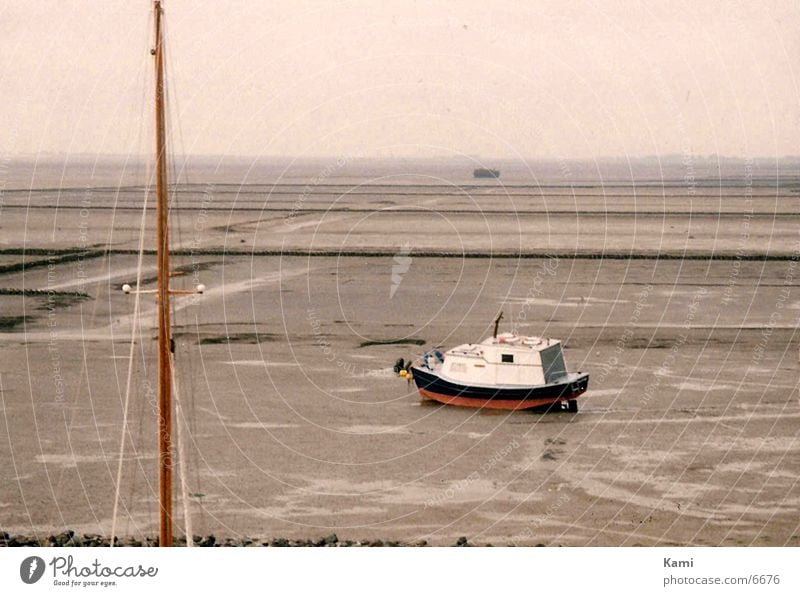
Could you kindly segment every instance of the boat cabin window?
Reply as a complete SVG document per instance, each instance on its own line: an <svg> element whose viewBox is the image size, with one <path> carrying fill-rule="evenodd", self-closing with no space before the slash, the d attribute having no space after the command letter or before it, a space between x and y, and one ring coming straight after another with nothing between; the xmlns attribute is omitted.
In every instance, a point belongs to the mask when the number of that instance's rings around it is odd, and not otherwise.
<svg viewBox="0 0 800 596"><path fill-rule="evenodd" d="M512 363L514 362L514 358L513 354L502 354L501 357L501 361L504 363Z"/></svg>

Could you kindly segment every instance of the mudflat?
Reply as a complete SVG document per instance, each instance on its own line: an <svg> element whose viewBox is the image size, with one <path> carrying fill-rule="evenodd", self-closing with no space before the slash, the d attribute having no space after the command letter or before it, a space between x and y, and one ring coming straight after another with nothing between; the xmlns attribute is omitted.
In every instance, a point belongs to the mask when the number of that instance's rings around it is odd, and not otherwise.
<svg viewBox="0 0 800 596"><path fill-rule="evenodd" d="M460 535L475 543L534 545L800 545L800 457L798 383L797 195L770 187L716 189L699 197L592 187L575 194L558 189L516 188L511 199L489 185L457 190L414 186L297 184L272 197L268 188L183 187L173 215L174 287L208 286L205 295L176 297L174 314L181 453L176 480L176 533L184 532L183 504L188 501L194 535L312 538L335 533L341 539L453 544ZM142 191L93 189L87 206L85 188L68 200L58 191L5 193L0 281L0 530L39 535L67 529L109 535L121 447L124 443L118 534L135 537L152 536L157 522L153 301L142 294L126 433L121 444L135 297L119 289L136 280ZM415 389L390 371L395 359L485 338L499 310L506 313L501 329L562 339L569 368L592 375L578 414L465 410L421 401ZM145 253L142 288L153 288L153 256Z"/></svg>

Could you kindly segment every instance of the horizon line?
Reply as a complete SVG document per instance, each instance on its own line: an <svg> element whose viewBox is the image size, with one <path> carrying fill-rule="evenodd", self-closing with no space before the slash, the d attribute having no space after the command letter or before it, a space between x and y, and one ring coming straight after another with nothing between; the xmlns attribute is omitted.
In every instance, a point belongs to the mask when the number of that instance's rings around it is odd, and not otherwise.
<svg viewBox="0 0 800 596"><path fill-rule="evenodd" d="M483 165L487 162L627 162L648 160L657 161L670 161L690 159L705 161L800 161L800 154L768 155L737 155L693 153L689 154L677 153L634 155L626 156L603 155L594 157L534 156L524 157L465 155L418 156L408 155L388 156L341 154L288 155L276 154L255 155L243 154L187 153L170 155L174 160L189 160L187 159L254 161L264 160L299 161L343 159L350 161L376 161L409 160L429 161L440 160L463 161L476 161ZM139 160L152 159L152 153L89 153L77 152L69 153L44 151L37 153L22 153L5 156L9 161L20 160L63 159L74 158L101 160Z"/></svg>

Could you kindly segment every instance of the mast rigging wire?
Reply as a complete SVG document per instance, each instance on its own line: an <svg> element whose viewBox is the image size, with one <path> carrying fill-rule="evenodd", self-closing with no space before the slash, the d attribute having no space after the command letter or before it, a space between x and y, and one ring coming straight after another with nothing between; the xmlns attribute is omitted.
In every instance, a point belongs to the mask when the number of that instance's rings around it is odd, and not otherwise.
<svg viewBox="0 0 800 596"><path fill-rule="evenodd" d="M134 295L134 308L131 323L131 335L125 397L123 409L123 419L121 435L113 511L112 516L112 527L110 539L110 544L113 548L116 532L116 527L125 444L125 440L128 423L128 414L131 390L136 340L138 328L138 321L140 305L140 295L139 290L141 282L147 209L148 198L147 200L148 190L146 186L145 190L140 227L139 249L138 253L136 277L136 291Z"/></svg>

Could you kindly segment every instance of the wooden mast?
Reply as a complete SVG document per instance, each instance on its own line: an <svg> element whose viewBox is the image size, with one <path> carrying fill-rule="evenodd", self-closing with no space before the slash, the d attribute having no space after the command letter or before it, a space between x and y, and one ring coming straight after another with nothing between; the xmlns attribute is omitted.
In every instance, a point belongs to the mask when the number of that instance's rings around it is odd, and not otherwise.
<svg viewBox="0 0 800 596"><path fill-rule="evenodd" d="M155 77L156 161L157 273L158 351L159 493L159 546L172 546L173 495L172 484L172 459L171 386L172 381L171 362L169 263L168 208L165 120L164 107L164 53L161 17L162 13L161 0L154 0L155 26Z"/></svg>

